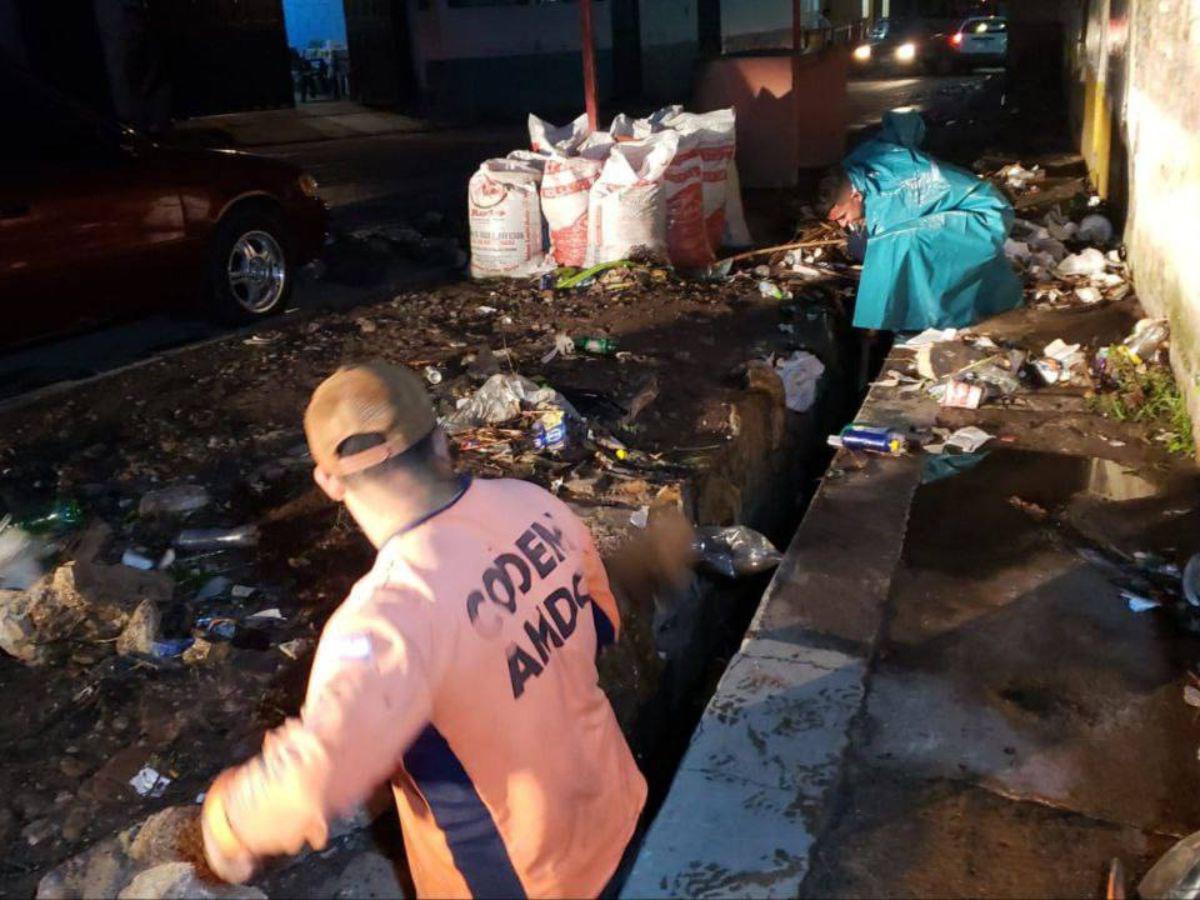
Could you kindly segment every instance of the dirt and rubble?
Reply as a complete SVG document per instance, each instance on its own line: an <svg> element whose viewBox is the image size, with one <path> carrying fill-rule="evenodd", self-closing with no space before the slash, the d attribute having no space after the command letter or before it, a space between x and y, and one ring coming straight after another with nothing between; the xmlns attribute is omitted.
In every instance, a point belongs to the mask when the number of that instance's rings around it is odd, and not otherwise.
<svg viewBox="0 0 1200 900"><path fill-rule="evenodd" d="M699 524L766 523L794 516L793 493L770 496L764 464L794 470L783 439L794 427L779 380L746 364L813 348L835 369L844 285L812 286L800 304L763 297L752 272L710 283L686 281L650 264L612 269L585 287L566 291L532 282L457 284L338 314L294 316L266 329L188 349L70 389L52 391L0 411L0 499L19 521L70 499L84 511L80 524L38 534L46 575L28 590L7 593L6 646L23 648L24 658L0 657L0 683L14 713L0 720L7 761L0 779L0 843L5 849L0 894L28 896L42 876L80 850L136 825L157 808L192 805L219 768L255 752L263 732L297 709L320 627L373 555L349 518L316 491L300 422L311 388L344 361L377 358L406 363L425 375L441 415L449 417L484 384L518 375L557 391L586 422L557 453L538 452L533 441L540 412L526 409L507 421L455 429L460 465L477 475L522 477L540 483L577 506L608 553L661 502L681 507ZM605 670L606 685L627 726L646 696L645 673L659 662L645 643ZM347 864L345 854L309 856L303 890L327 886ZM202 549L189 549L185 530L241 528L227 544L201 534ZM129 860L110 852L96 867L136 872ZM615 341L602 356L575 347L589 337ZM45 887L48 896L86 894L78 879L66 888ZM359 831L337 845L373 853ZM289 892L303 888L286 870L271 876ZM191 877L174 869L162 879Z"/></svg>

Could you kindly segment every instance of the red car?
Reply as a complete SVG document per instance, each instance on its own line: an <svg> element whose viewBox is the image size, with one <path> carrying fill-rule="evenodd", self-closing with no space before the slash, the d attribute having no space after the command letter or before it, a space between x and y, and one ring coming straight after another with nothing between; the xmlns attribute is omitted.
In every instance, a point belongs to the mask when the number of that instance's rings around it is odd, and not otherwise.
<svg viewBox="0 0 1200 900"><path fill-rule="evenodd" d="M0 106L8 123L0 153L0 291L4 322L0 343L10 345L140 313L199 305L204 311L226 322L250 322L284 308L297 267L318 257L329 219L312 177L286 163L236 152L174 149L87 112L17 71L0 68Z"/></svg>

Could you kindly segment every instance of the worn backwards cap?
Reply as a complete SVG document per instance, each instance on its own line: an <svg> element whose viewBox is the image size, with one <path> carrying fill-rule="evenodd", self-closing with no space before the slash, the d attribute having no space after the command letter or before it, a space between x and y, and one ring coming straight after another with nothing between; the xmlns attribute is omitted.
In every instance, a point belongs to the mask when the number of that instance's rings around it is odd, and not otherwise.
<svg viewBox="0 0 1200 900"><path fill-rule="evenodd" d="M342 367L317 387L306 410L304 424L309 447L317 466L328 473L343 476L354 474L403 453L426 437L437 424L436 416L422 381L407 368L377 361ZM378 433L384 442L347 456L339 456L338 449L351 436Z"/></svg>

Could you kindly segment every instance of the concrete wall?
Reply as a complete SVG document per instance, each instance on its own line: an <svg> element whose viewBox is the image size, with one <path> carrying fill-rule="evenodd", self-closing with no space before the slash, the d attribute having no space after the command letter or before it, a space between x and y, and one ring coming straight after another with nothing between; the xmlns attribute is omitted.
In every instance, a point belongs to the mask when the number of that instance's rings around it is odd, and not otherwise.
<svg viewBox="0 0 1200 900"><path fill-rule="evenodd" d="M283 0L286 33L289 46L299 49L307 48L313 41L322 42L329 40L345 45L347 38L343 0Z"/></svg>
<svg viewBox="0 0 1200 900"><path fill-rule="evenodd" d="M1193 422L1200 425L1200 289L1200 0L1141 0L1129 3L1124 15L1110 19L1107 34L1109 69L1105 83L1104 102L1114 104L1118 126L1111 133L1110 169L1122 162L1128 191L1128 213L1125 238L1139 296L1149 313L1170 318L1172 330L1172 359L1178 380L1188 396Z"/></svg>
<svg viewBox="0 0 1200 900"><path fill-rule="evenodd" d="M640 14L639 21L642 51L642 73L643 93L647 99L658 102L685 102L691 91L698 54L697 0L640 0Z"/></svg>

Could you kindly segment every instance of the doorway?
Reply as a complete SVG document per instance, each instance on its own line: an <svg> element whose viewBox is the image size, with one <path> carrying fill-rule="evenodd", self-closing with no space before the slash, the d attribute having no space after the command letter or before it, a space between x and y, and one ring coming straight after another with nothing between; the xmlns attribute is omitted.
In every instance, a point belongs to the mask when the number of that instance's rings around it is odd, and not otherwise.
<svg viewBox="0 0 1200 900"><path fill-rule="evenodd" d="M344 0L283 0L284 25L289 52L294 102L298 107L309 103L348 99L351 94L351 71Z"/></svg>

